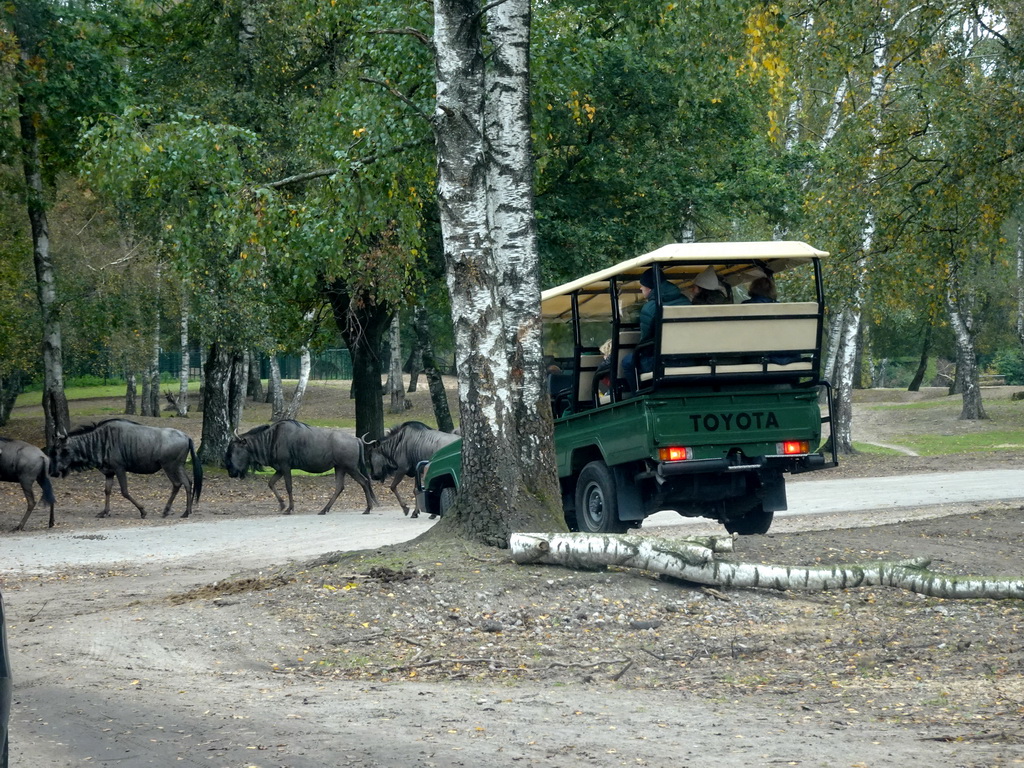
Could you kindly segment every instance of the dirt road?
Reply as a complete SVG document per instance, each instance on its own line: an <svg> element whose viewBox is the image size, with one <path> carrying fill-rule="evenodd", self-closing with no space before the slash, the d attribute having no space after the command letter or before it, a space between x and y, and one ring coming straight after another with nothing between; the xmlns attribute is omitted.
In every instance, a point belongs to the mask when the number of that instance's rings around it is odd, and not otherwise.
<svg viewBox="0 0 1024 768"><path fill-rule="evenodd" d="M288 567L271 565L336 549L382 545L385 535L410 537L430 524L391 512L361 516L351 508L323 517L262 515L240 520L211 518L5 537L0 544L16 687L12 731L12 765L21 768L184 766L311 768L330 766L774 766L1011 765L1024 761L1024 664L1018 603L953 603L876 590L813 596L741 591L717 598L698 588L625 572L582 573L511 565L493 551L410 550L396 554ZM780 519L777 534L743 539L742 558L775 561L900 557L924 552L945 568L1019 572L1024 513L1018 503L959 504L899 510L899 525L877 526L893 509Z"/></svg>

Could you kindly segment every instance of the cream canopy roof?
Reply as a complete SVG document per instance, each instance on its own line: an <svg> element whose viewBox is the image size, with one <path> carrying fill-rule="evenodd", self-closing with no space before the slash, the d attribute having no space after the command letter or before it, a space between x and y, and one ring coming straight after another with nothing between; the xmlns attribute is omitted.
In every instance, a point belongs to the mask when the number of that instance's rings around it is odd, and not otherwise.
<svg viewBox="0 0 1024 768"><path fill-rule="evenodd" d="M765 269L774 274L829 254L800 241L753 241L747 242L685 243L669 244L648 253L542 292L542 315L546 320L571 317L572 295L577 292L580 316L611 317L610 283L615 277L620 304L627 305L642 298L638 279L652 264L659 263L665 277L682 289L691 284L696 276L710 265L714 267L721 281L737 286L764 275Z"/></svg>

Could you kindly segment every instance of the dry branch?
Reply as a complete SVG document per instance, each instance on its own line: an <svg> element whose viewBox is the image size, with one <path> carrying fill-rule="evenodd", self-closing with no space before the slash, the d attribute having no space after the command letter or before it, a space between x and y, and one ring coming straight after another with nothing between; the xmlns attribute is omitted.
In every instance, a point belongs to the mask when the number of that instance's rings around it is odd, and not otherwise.
<svg viewBox="0 0 1024 768"><path fill-rule="evenodd" d="M997 599L1024 598L1024 579L945 575L926 569L930 561L919 559L905 561L827 566L784 566L722 561L714 559L715 547L728 547L717 551L731 551L731 540L723 537L674 540L627 535L516 533L510 537L510 552L517 563L541 562L575 568L594 569L611 565L641 569L701 584L727 587L819 591L869 586L888 586L934 597L956 599L979 598Z"/></svg>

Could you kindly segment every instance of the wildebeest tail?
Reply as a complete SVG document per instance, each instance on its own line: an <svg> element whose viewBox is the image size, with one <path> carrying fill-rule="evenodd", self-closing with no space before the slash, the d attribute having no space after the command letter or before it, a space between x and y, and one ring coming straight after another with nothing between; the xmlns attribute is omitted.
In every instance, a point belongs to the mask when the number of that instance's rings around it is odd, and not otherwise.
<svg viewBox="0 0 1024 768"><path fill-rule="evenodd" d="M367 481L367 485L373 506L377 506L379 503L374 490L372 480L368 466L366 462L365 451L365 443L359 439L357 469Z"/></svg>
<svg viewBox="0 0 1024 768"><path fill-rule="evenodd" d="M191 459L193 466L193 500L198 503L202 489L203 477L203 468L201 463L198 459L195 450L193 441L189 438L189 450Z"/></svg>
<svg viewBox="0 0 1024 768"><path fill-rule="evenodd" d="M55 497L51 481L49 475L49 460L47 459L38 474L37 481L42 490L42 501L46 504L50 505L51 510L55 504Z"/></svg>

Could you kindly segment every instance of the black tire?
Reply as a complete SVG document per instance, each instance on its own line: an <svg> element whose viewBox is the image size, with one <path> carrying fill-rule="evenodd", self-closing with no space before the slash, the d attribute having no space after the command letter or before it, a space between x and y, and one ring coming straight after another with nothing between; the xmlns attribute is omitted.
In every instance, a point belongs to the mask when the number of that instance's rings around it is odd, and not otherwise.
<svg viewBox="0 0 1024 768"><path fill-rule="evenodd" d="M773 523L774 511L770 510L764 510L763 505L759 504L748 512L743 517L726 520L724 524L728 532L740 535L759 535L767 533Z"/></svg>
<svg viewBox="0 0 1024 768"><path fill-rule="evenodd" d="M439 514L443 517L452 507L454 505L457 493L456 489L452 486L446 486L441 489L439 496Z"/></svg>
<svg viewBox="0 0 1024 768"><path fill-rule="evenodd" d="M580 532L597 533L620 533L626 531L629 525L620 521L618 517L615 481L611 471L603 461L593 461L585 466L579 476L576 488L576 526Z"/></svg>

